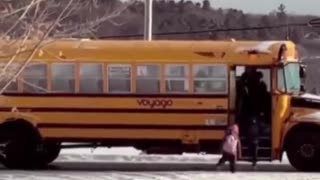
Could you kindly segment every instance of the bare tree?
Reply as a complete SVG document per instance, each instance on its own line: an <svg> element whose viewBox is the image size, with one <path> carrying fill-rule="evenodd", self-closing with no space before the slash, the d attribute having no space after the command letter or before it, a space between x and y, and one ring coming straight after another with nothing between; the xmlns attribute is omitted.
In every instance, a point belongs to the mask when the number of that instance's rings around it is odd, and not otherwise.
<svg viewBox="0 0 320 180"><path fill-rule="evenodd" d="M135 0L128 0L123 2L115 0L27 0L0 0L0 59L4 62L0 64L0 94L2 94L5 90L22 72L33 58L35 54L41 50L47 45L61 38L67 38L87 36L94 36L97 30L102 23L107 22L117 26L121 25L125 22L118 22L118 17L125 12L127 8L135 2Z"/></svg>

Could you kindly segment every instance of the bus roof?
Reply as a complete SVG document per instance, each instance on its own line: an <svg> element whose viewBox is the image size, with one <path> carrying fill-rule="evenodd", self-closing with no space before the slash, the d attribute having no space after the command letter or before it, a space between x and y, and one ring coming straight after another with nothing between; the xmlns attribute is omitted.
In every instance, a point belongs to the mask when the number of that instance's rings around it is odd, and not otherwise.
<svg viewBox="0 0 320 180"><path fill-rule="evenodd" d="M183 41L161 40L148 41L136 40L98 40L76 39L66 39L62 40L55 40L42 42L42 48L35 55L33 59L37 61L46 62L69 61L92 62L132 63L136 62L143 63L192 63L190 62L207 63L245 64L266 65L274 64L277 58L281 46L284 45L287 47L287 57L293 61L297 61L295 57L296 50L294 42L288 41ZM0 59L5 62L16 51L16 47L21 44L16 42L12 45L6 42L0 42ZM30 40L26 44L27 49L35 45L35 41ZM31 52L20 54L19 59L26 58ZM249 58L248 52L254 53L258 56L255 58Z"/></svg>

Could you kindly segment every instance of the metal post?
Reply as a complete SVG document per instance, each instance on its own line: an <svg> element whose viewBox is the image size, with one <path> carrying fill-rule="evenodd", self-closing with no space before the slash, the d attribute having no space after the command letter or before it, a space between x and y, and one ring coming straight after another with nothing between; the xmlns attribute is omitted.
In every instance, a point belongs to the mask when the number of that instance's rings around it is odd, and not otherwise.
<svg viewBox="0 0 320 180"><path fill-rule="evenodd" d="M146 40L151 41L152 39L152 25L153 9L153 0L145 0L145 12L144 16L145 14L144 31L144 40Z"/></svg>

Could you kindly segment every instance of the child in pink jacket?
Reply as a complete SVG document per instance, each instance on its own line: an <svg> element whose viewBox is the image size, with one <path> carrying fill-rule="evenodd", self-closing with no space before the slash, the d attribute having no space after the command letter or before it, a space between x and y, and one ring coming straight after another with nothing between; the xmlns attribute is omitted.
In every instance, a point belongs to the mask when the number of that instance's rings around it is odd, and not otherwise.
<svg viewBox="0 0 320 180"><path fill-rule="evenodd" d="M235 124L228 128L225 136L223 141L222 150L222 156L218 163L216 164L217 168L223 164L228 160L230 164L230 170L233 174L235 171L235 167L237 158L238 150L238 145L240 144L239 139L239 130L237 125Z"/></svg>

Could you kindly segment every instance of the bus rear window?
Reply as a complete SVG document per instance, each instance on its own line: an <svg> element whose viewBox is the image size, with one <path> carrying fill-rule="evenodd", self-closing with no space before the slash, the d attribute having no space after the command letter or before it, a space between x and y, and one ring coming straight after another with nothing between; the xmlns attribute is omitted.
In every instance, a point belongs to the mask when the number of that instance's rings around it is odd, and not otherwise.
<svg viewBox="0 0 320 180"><path fill-rule="evenodd" d="M136 92L139 93L153 94L154 93L160 93L160 65L150 64L146 65L138 65L137 70L137 77L136 88L137 86Z"/></svg>
<svg viewBox="0 0 320 180"><path fill-rule="evenodd" d="M75 64L71 63L55 63L57 64L52 64L52 91L55 92L67 92L74 93L75 91Z"/></svg>
<svg viewBox="0 0 320 180"><path fill-rule="evenodd" d="M166 65L165 72L166 79L165 80L166 92L181 93L185 93L189 91L189 79L188 81L189 75L188 66L186 65L173 64L171 65Z"/></svg>
<svg viewBox="0 0 320 180"><path fill-rule="evenodd" d="M227 66L225 65L200 64L199 64L193 66L194 87L194 92L197 93L201 93L220 94L227 94L228 84L228 73Z"/></svg>
<svg viewBox="0 0 320 180"><path fill-rule="evenodd" d="M5 92L18 92L18 79L14 79L10 84L5 90ZM19 65L15 63L10 64L7 68L6 71L11 71L15 72L16 71L19 69ZM7 82L11 80L11 76L8 76L5 81L1 81L0 84L1 88L2 87L6 86ZM7 64L8 63L0 63L0 69L4 70L4 69Z"/></svg>
<svg viewBox="0 0 320 180"><path fill-rule="evenodd" d="M85 63L80 65L80 87L79 89L80 93L103 93L103 85L102 64L90 63Z"/></svg>
<svg viewBox="0 0 320 180"><path fill-rule="evenodd" d="M127 64L112 64L108 65L108 92L111 93L126 93L131 92L131 66Z"/></svg>
<svg viewBox="0 0 320 180"><path fill-rule="evenodd" d="M47 81L48 83L47 76L47 66L46 64L34 63L32 64L30 64L24 69L23 74L23 92L32 93L43 93L47 92Z"/></svg>

